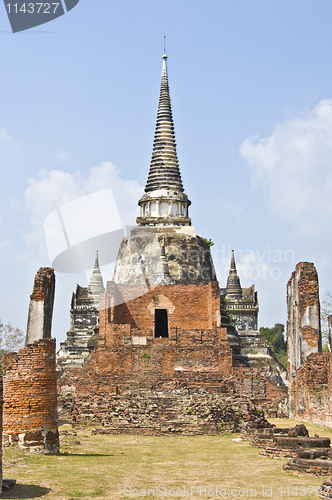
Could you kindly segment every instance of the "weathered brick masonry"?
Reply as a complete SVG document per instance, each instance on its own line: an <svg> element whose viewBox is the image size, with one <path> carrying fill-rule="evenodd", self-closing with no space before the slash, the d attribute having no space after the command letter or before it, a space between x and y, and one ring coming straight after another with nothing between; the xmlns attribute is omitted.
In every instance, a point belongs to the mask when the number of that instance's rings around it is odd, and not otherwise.
<svg viewBox="0 0 332 500"><path fill-rule="evenodd" d="M331 373L332 361L331 354L321 352L320 314L318 275L313 263L303 262L297 265L288 283L287 292L288 313L287 338L289 385L289 411L290 417L321 425L332 426L332 413L331 394L332 386Z"/></svg>
<svg viewBox="0 0 332 500"><path fill-rule="evenodd" d="M35 277L33 291L30 297L29 311L28 316L26 339L25 343L30 344L42 338L51 338L51 328L53 311L55 284L55 277L53 269L49 268L40 268Z"/></svg>
<svg viewBox="0 0 332 500"><path fill-rule="evenodd" d="M155 309L167 309L169 320L169 328L196 329L209 329L217 327L217 311L220 311L220 289L217 281L211 281L207 284L159 285L149 289L144 285L118 285L113 282L108 282L106 293L100 305L100 323L104 328L104 333L109 332L111 327L106 325L113 323L130 325L131 331L137 329L137 335L154 335L154 315Z"/></svg>
<svg viewBox="0 0 332 500"><path fill-rule="evenodd" d="M43 339L26 346L17 353L13 353L6 356L4 362L4 395L3 428L4 435L8 437L10 443L16 444L23 449L48 453L58 453L59 447L57 408L56 372L55 368L56 346L55 339Z"/></svg>
<svg viewBox="0 0 332 500"><path fill-rule="evenodd" d="M4 399L3 416L3 430L10 443L31 451L45 453L57 453L59 449L58 420L57 413L56 358L56 340L51 338L51 326L53 310L55 280L53 268L40 268L35 278L33 292L30 298L30 302L26 341L26 345L17 353L10 353L5 356L3 364L3 395Z"/></svg>
<svg viewBox="0 0 332 500"><path fill-rule="evenodd" d="M65 370L60 376L58 382L60 396L61 417L67 417L73 423L91 422L111 426L118 425L118 407L124 399L128 414L137 414L137 394L145 391L141 404L148 408L151 398L162 414L166 397L173 400L174 413L171 421L182 421L184 403L177 391L192 394L202 391L229 397L231 406L234 402L246 405L249 400L260 409L269 410L271 415L277 415L277 403L285 396L283 390L270 382L264 370L233 367L232 349L228 346L226 329L218 326L218 311L220 307L218 282L213 282L206 285L160 285L130 301L130 296L138 295L137 286L117 286L113 283L108 283L107 291L101 301L98 345L89 362L79 369ZM156 308L167 309L169 320L168 338L156 338L154 321ZM141 419L121 419L123 429L136 428L140 425L146 426L146 414L143 410ZM212 411L215 404L208 396L203 394L204 404ZM156 423L149 427L160 433L160 423ZM215 429L220 429L221 422L217 421ZM221 407L223 398L219 396ZM121 303L114 307L113 302ZM121 293L121 301L117 295Z"/></svg>
<svg viewBox="0 0 332 500"><path fill-rule="evenodd" d="M332 360L330 353L312 353L305 359L302 367L297 370L296 376L292 386L292 401L295 409L294 414L295 418L308 422L324 426L332 427L332 403L331 399L332 389L332 378L331 374Z"/></svg>

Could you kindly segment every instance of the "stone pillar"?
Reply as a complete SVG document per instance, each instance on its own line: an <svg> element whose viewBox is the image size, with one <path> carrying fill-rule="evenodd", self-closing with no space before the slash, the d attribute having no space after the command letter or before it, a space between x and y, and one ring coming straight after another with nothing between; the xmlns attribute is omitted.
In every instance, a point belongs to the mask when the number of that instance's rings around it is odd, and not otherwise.
<svg viewBox="0 0 332 500"><path fill-rule="evenodd" d="M40 268L35 277L33 292L30 298L30 303L28 317L26 338L25 345L30 344L38 340L52 337L51 336L51 327L53 310L55 281L54 270L50 268Z"/></svg>
<svg viewBox="0 0 332 500"><path fill-rule="evenodd" d="M30 303L27 333L27 345L17 353L10 353L5 355L3 365L3 398L4 402L3 413L3 430L9 442L29 451L47 454L56 454L59 450L59 443L57 405L56 350L56 340L51 338L51 322L52 318L55 280L53 270L49 268L41 268L36 275Z"/></svg>
<svg viewBox="0 0 332 500"><path fill-rule="evenodd" d="M160 215L160 200L156 200L156 214L158 218Z"/></svg>
<svg viewBox="0 0 332 500"><path fill-rule="evenodd" d="M321 352L320 309L318 275L313 263L301 262L296 265L296 269L292 274L287 286L287 304L288 310L287 333L288 378L289 380L289 405L290 417L294 418L297 406L303 404L298 400L301 395L297 394L297 377L298 371L303 365L308 356L313 353Z"/></svg>

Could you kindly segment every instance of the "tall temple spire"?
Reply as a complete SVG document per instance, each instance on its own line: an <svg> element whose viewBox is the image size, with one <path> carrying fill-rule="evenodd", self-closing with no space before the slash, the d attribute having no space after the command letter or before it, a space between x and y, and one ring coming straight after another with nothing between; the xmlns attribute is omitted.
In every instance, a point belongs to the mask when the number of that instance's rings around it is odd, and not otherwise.
<svg viewBox="0 0 332 500"><path fill-rule="evenodd" d="M235 261L234 250L232 250L231 264L226 288L226 298L240 299L242 296L242 289L239 276L237 274L236 264Z"/></svg>
<svg viewBox="0 0 332 500"><path fill-rule="evenodd" d="M99 299L99 294L104 292L105 290L101 273L99 264L98 249L96 252L95 264L91 277L89 285L89 290L92 295Z"/></svg>
<svg viewBox="0 0 332 500"><path fill-rule="evenodd" d="M188 215L188 208L191 203L184 192L177 156L175 137L168 82L167 61L167 56L164 52L163 56L161 84L159 103L152 155L149 172L144 194L138 203L141 208L141 213L137 220L138 225L169 226L182 226L192 224Z"/></svg>

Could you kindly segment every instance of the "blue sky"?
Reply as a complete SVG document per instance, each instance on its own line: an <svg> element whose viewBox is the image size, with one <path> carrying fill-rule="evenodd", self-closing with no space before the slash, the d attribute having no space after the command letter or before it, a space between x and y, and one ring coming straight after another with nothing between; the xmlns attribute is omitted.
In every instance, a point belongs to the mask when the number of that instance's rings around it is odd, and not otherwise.
<svg viewBox="0 0 332 500"><path fill-rule="evenodd" d="M230 248L235 248L242 286L255 284L260 302L260 327L286 321L285 292L287 282L298 261L315 262L319 273L322 298L327 290L332 291L331 240L330 224L332 208L332 5L330 1L284 0L137 1L81 0L73 10L52 22L24 32L12 34L4 6L0 6L1 75L0 82L0 160L2 195L0 199L0 231L1 319L25 329L33 278L39 267L51 265L45 243L44 220L52 211L73 200L107 187L120 194L121 213L127 224L135 223L136 202L147 177L152 147L159 92L164 34L166 39L170 89L181 173L186 191L192 203L190 215L197 233L214 241L215 264L222 287L228 272ZM61 342L69 328L70 297L77 284L86 285L86 275L57 273L57 284L53 334Z"/></svg>

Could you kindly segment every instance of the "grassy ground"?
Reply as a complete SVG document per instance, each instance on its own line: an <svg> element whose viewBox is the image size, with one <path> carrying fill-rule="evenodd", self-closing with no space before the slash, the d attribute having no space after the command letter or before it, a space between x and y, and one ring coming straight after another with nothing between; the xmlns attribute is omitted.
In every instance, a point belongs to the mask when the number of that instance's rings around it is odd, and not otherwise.
<svg viewBox="0 0 332 500"><path fill-rule="evenodd" d="M57 456L46 456L34 455L11 448L4 448L4 477L17 479L18 483L11 491L3 494L3 498L12 499L44 498L48 500L91 499L156 498L254 498L260 499L301 498L317 498L316 491L312 487L318 487L326 478L296 476L285 473L281 468L286 461L259 457L259 449L250 447L248 441L236 442L231 440L240 436L235 434L220 436L165 436L161 437L124 435L120 436L92 436L89 428L77 430L77 435L61 436L61 454ZM310 435L317 434L332 437L332 429L326 429L315 426L307 425ZM294 421L279 419L271 419L273 423L285 427L295 425ZM69 425L61 428L71 430Z"/></svg>

